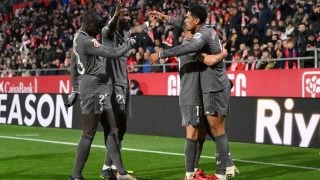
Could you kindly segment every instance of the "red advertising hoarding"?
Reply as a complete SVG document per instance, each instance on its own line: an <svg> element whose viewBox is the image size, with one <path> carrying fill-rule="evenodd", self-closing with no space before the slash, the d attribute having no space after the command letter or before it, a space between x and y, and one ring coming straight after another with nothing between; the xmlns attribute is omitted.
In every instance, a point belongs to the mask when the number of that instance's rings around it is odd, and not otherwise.
<svg viewBox="0 0 320 180"><path fill-rule="evenodd" d="M70 76L34 76L30 77L20 77L4 78L0 78L0 93L67 93L71 92L72 88L70 81Z"/></svg>
<svg viewBox="0 0 320 180"><path fill-rule="evenodd" d="M273 70L265 71L267 70L246 71L228 72L228 75L234 85L232 92L232 96L245 96L268 97L305 97L320 98L320 69L295 69L293 70ZM131 74L129 78L139 81L142 90L145 95L178 95L180 82L178 73L165 73L161 74L153 73L147 74Z"/></svg>
<svg viewBox="0 0 320 180"><path fill-rule="evenodd" d="M294 70L272 70L266 71L262 70L252 71L246 71L228 72L228 76L232 81L234 85L232 92L232 96L245 96L268 97L305 97L320 98L320 69L296 69ZM70 78L69 76L39 76L37 77L24 77L4 78L0 78L0 93L69 93L72 89ZM175 96L179 95L179 89L180 81L178 73L146 73L140 74L130 74L128 78L137 80L140 84L141 89L144 95L154 95Z"/></svg>

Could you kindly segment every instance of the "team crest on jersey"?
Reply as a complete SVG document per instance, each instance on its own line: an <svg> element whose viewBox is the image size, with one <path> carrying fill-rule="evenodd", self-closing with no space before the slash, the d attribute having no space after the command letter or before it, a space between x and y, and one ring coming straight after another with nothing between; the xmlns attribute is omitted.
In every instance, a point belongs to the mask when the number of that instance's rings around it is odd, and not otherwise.
<svg viewBox="0 0 320 180"><path fill-rule="evenodd" d="M99 40L94 39L90 40L93 42L94 47L98 48L102 45L97 41Z"/></svg>
<svg viewBox="0 0 320 180"><path fill-rule="evenodd" d="M201 37L201 34L199 33L195 33L193 36L193 38L197 39Z"/></svg>

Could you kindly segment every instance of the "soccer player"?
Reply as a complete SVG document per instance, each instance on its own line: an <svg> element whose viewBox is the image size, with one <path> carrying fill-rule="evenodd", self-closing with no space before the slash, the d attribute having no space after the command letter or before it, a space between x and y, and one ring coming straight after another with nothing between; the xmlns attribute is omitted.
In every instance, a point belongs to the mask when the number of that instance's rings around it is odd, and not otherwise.
<svg viewBox="0 0 320 180"><path fill-rule="evenodd" d="M111 104L110 95L110 88L107 84L108 80L106 73L106 64L105 60L99 57L116 58L126 53L135 43L135 39L129 39L120 46L116 48L111 48L100 44L94 37L99 33L103 26L102 19L95 10L89 10L84 15L82 25L78 32L76 34L73 43L74 60L77 62L77 72L79 75L79 91L81 111L82 111L83 130L77 149L76 159L72 175L69 179L74 180L79 180L84 179L82 175L82 171L87 160L93 139L95 135L99 120L102 125L106 135L107 133L106 144L107 148L111 155L113 161L116 166L119 173L124 176L128 174L123 165L119 145L118 130L116 126L115 120ZM66 105L68 106L73 104L77 96L77 89L74 89L70 98L66 101Z"/></svg>
<svg viewBox="0 0 320 180"><path fill-rule="evenodd" d="M123 55L119 57L107 62L110 69L113 88L111 99L112 105L116 120L116 124L118 129L118 135L121 148L121 141L122 141L127 128L127 121L130 114L131 105L130 100L130 95L129 82L127 68L127 63L128 55ZM145 24L131 27L131 18L129 10L126 8L122 7L122 2L117 0L117 5L114 12L111 14L114 14L109 24L104 27L102 31L102 44L111 47L117 47L122 45L126 40L130 38L131 34L143 32L147 27ZM114 163L111 156L109 151L107 150L104 164L102 168L100 177L106 179L115 179L114 174L117 172L116 167L113 166Z"/></svg>
<svg viewBox="0 0 320 180"><path fill-rule="evenodd" d="M225 71L224 63L221 61L213 66L208 66L204 64L200 64L200 85L202 93L202 98L205 116L211 131L211 133L214 137L216 145L216 163L217 167L214 179L222 180L226 179L226 170L229 154L228 138L225 132L224 122L224 118L229 112L229 101L231 85L229 80ZM206 27L204 23L207 17L207 11L205 7L198 5L194 5L189 8L185 22L186 29L193 34L191 41L163 51L158 53L153 53L150 57L150 62L153 63L161 59L173 56L179 56L194 52L197 53L217 54L221 53L222 49L219 38L217 36L214 30Z"/></svg>

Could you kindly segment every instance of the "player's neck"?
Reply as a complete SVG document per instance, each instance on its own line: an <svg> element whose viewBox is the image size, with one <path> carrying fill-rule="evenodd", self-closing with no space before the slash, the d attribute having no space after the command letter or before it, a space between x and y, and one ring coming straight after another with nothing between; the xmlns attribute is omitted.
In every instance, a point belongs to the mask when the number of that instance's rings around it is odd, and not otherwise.
<svg viewBox="0 0 320 180"><path fill-rule="evenodd" d="M199 24L201 25L197 25L195 29L196 34L198 32L199 32L203 25L204 24Z"/></svg>

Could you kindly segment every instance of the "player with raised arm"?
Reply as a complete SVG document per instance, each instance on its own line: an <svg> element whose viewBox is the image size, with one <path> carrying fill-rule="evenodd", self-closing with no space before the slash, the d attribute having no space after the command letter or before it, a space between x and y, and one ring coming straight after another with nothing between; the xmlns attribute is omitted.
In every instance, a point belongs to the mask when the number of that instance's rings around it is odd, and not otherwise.
<svg viewBox="0 0 320 180"><path fill-rule="evenodd" d="M111 99L113 109L116 119L116 123L118 130L118 135L120 143L120 146L127 128L127 121L131 113L130 111L131 109L129 82L127 68L127 62L128 56L125 54L121 56L116 58L111 61L107 61L110 74L113 88ZM146 24L131 27L130 23L131 21L131 17L129 9L122 6L122 2L118 0L117 5L114 12L112 12L113 16L108 25L105 26L102 30L102 44L111 47L119 47L130 38L131 34L143 32L147 28ZM114 163L111 156L109 151L107 150L104 164L102 168L100 177L106 179L115 179L116 170L113 165ZM118 178L123 178L118 175L117 179Z"/></svg>
<svg viewBox="0 0 320 180"><path fill-rule="evenodd" d="M201 169L198 169L198 165L207 129L204 116L202 111L203 111L202 95L200 85L199 72L200 63L198 58L197 60L197 54L194 52L183 55L179 57L179 61L180 69L179 67L180 81L180 89L179 98L180 110L182 118L182 125L186 127L186 144L185 148L186 162L185 166L186 168L186 179L190 178L209 178ZM148 13L155 18L168 21L168 23L173 25L177 28L183 28L183 20L184 18L180 16L176 17L171 17L167 15L161 13L157 11L153 11ZM203 54L202 62L208 65L213 65L221 61L227 54L225 48L222 52L216 55L209 55ZM192 39L192 35L190 31L184 31L185 35L184 39L182 43L183 44L188 42ZM232 159L230 158L227 160L232 161Z"/></svg>
<svg viewBox="0 0 320 180"><path fill-rule="evenodd" d="M135 43L135 39L129 39L120 46L116 48L113 48L102 45L94 38L100 31L103 26L102 19L95 10L89 10L84 15L82 25L78 32L75 35L73 46L73 63L77 63L77 70L79 82L79 90L76 85L70 97L66 102L66 105L69 106L73 104L76 98L77 91L79 92L80 100L80 105L82 113L83 130L77 149L76 159L72 175L69 179L74 180L79 180L83 179L82 172L90 151L91 145L96 132L99 120L102 125L105 132L108 136L106 139L106 145L108 150L111 154L112 159L118 170L121 175L125 175L128 173L123 166L119 145L118 133L111 105L110 94L110 89L107 85L108 78L106 78L106 61L99 57L116 58L126 53ZM75 75L74 71L71 75Z"/></svg>

